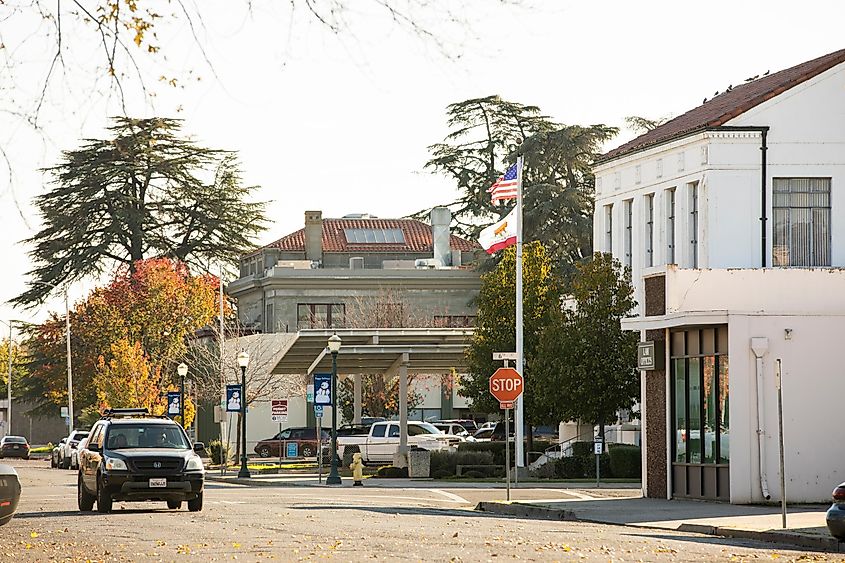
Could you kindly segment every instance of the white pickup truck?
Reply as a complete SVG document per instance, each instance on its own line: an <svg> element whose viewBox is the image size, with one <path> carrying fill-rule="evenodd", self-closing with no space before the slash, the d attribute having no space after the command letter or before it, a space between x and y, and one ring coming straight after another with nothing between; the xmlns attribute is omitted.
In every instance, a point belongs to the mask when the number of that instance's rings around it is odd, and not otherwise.
<svg viewBox="0 0 845 563"><path fill-rule="evenodd" d="M400 439L400 423L395 421L375 422L370 428L369 434L365 435L337 437L338 455L343 461L343 466L348 466L352 459L352 453L359 451L362 455L362 460L364 464L387 463L392 462L394 453L398 452ZM465 439L458 436L445 434L429 423L416 421L408 421L408 447L416 447L428 450L443 450L456 446Z"/></svg>

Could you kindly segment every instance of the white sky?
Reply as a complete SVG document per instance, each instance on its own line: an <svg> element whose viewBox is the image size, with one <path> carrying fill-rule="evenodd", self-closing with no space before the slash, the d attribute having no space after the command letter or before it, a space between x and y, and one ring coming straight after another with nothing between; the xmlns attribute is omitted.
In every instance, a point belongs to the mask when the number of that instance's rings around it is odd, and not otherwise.
<svg viewBox="0 0 845 563"><path fill-rule="evenodd" d="M474 23L472 38L451 26L445 34L465 46L451 48L457 60L447 60L434 49L370 13L352 14L352 33L339 39L308 23L302 13L291 27L286 13L257 12L252 19L231 8L233 1L202 1L205 28L199 30L217 76L212 75L187 31L160 44L168 60L151 71L179 78L187 87L175 89L154 81L147 84L157 94L151 104L133 96L127 112L135 116L167 115L185 118L184 130L209 147L239 150L246 182L262 186L259 198L272 201L268 213L274 224L259 242L268 242L301 227L305 209L320 209L329 217L360 211L391 218L451 200L457 195L447 179L423 171L428 145L440 141L447 132L443 110L449 103L492 94L538 107L557 121L568 124L603 123L622 127L625 115L674 116L750 76L778 70L844 47L845 3L838 1L712 1L700 3L672 1L534 1L526 8L501 7L488 0L467 0L466 17ZM95 89L72 73L72 60L66 74L55 81L43 116L44 136L35 135L18 121L0 113L0 141L12 160L12 184L0 164L0 224L4 235L0 253L0 319L43 320L49 308L63 308L59 299L31 311L14 310L4 303L24 290L24 274L30 267L24 245L18 243L39 227L30 199L46 188L38 168L55 164L61 149L75 149L82 137L102 137L107 115L118 113L114 98L104 98L105 80ZM19 52L15 83L0 83L0 95L32 99L43 79L51 53L30 44ZM15 29L5 26L1 42L13 46ZM81 297L91 284L75 284L70 296ZM631 137L625 130L607 149ZM350 0L357 9L366 9L366 0ZM198 74L202 81L186 80Z"/></svg>

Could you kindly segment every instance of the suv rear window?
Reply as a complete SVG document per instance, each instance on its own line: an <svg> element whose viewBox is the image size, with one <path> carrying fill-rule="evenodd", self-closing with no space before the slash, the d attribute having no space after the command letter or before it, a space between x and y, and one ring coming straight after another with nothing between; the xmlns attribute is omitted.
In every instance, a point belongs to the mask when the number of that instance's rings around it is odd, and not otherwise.
<svg viewBox="0 0 845 563"><path fill-rule="evenodd" d="M175 425L151 424L138 423L136 424L123 424L111 426L108 431L106 442L106 449L114 450L130 448L156 448L179 449L189 449L190 445L179 427Z"/></svg>
<svg viewBox="0 0 845 563"><path fill-rule="evenodd" d="M26 443L26 439L24 437L14 436L6 436L3 440L7 443L15 443L24 444Z"/></svg>

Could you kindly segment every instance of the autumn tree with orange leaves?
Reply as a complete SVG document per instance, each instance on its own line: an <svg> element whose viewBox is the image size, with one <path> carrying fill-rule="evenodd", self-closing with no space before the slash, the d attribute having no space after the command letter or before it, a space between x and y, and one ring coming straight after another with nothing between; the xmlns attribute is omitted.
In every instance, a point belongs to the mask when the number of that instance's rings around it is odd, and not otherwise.
<svg viewBox="0 0 845 563"><path fill-rule="evenodd" d="M109 285L96 289L82 302L76 304L71 312L73 373L76 417L83 411L98 411L106 407L147 407L158 414L164 410L163 391L179 389L175 374L176 363L185 352L186 337L213 320L217 312L218 279L208 275L193 276L185 264L165 258L136 261L133 272L126 268L120 271ZM66 359L63 351L64 319L54 315L46 323L32 328L28 345L30 352L30 376L24 387L24 395L38 404L37 410L48 412L66 403ZM194 406L186 401L186 423L193 418Z"/></svg>

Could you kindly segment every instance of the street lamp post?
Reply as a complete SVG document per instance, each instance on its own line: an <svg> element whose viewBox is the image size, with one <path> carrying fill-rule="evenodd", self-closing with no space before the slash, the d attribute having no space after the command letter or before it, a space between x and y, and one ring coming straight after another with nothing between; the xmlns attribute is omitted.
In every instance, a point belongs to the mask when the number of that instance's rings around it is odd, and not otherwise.
<svg viewBox="0 0 845 563"><path fill-rule="evenodd" d="M8 368L7 391L7 417L5 433L7 435L11 434L12 393L11 389L12 387L12 349L13 327L14 320L9 320L8 323L4 322L8 325L9 329L8 350L7 349L8 357Z"/></svg>
<svg viewBox="0 0 845 563"><path fill-rule="evenodd" d="M241 392L241 417L242 435L241 444L242 450L241 463L241 467L238 474L238 478L247 478L251 477L247 464L247 455L246 446L247 434L246 411L246 371L249 361L249 354L243 350L237 354L237 362L241 370L242 379Z"/></svg>
<svg viewBox="0 0 845 563"><path fill-rule="evenodd" d="M186 429L185 418L184 414L185 404L185 377L188 371L188 366L184 362L179 364L177 368L177 372L180 377L180 418L182 426Z"/></svg>
<svg viewBox="0 0 845 563"><path fill-rule="evenodd" d="M326 480L326 485L341 485L342 481L338 471L337 460L337 360L337 355L341 346L342 340L334 333L328 340L328 348L332 356L332 381L331 388L332 410L332 434L331 438L332 442L331 465L330 473Z"/></svg>

